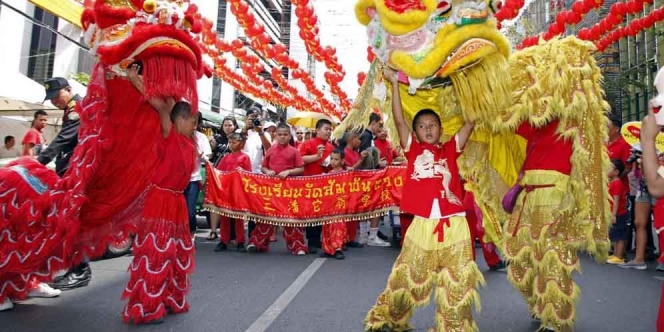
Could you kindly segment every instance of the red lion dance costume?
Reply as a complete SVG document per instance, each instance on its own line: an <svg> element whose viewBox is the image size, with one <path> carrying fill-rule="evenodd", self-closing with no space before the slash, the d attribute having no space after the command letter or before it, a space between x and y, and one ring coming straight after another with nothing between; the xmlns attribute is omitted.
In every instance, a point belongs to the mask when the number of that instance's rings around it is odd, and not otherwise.
<svg viewBox="0 0 664 332"><path fill-rule="evenodd" d="M158 115L147 102L147 98L169 96L190 101L194 108L197 104L196 81L203 72L200 49L192 35L201 29L201 17L196 8L186 0L99 0L86 2L82 22L92 51L99 59L92 73L87 95L77 111L81 116L78 145L71 160L70 170L59 180L55 174L34 160L22 159L0 170L0 303L6 299L24 299L29 291L28 285L32 280L48 282L58 272L80 263L85 257L94 258L101 256L109 244L120 243L137 230L147 191L158 161L156 143L161 139ZM168 266L165 273L159 257L148 258L145 265L131 267L132 273L141 278L163 278L165 274L188 273L193 266ZM144 70L145 96L141 96L126 78L125 69L134 61L142 61ZM167 246L169 240L158 237L148 245L154 245L153 252ZM158 294L165 300L169 293ZM148 230L158 234L159 230Z"/></svg>

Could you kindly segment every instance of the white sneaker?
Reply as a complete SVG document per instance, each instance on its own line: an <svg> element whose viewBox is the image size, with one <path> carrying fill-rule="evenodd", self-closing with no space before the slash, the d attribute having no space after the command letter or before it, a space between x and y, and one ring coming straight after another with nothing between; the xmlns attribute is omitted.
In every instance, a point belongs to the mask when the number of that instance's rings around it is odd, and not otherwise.
<svg viewBox="0 0 664 332"><path fill-rule="evenodd" d="M303 250L299 250L296 255L299 256L305 256L306 254L307 253Z"/></svg>
<svg viewBox="0 0 664 332"><path fill-rule="evenodd" d="M10 310L14 308L13 302L8 298L6 298L0 305L0 312L2 311L6 311Z"/></svg>
<svg viewBox="0 0 664 332"><path fill-rule="evenodd" d="M28 297L35 298L53 298L58 296L61 294L61 290L55 289L44 283L39 283L38 287L32 290L28 293Z"/></svg>
<svg viewBox="0 0 664 332"><path fill-rule="evenodd" d="M381 239L377 237L370 237L367 244L370 246L385 247L389 247L392 245L388 242L386 242Z"/></svg>

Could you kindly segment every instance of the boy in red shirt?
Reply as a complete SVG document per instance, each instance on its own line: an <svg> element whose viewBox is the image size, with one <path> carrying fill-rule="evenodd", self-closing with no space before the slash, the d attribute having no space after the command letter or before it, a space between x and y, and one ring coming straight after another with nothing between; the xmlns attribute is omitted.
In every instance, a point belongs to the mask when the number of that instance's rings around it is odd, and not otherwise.
<svg viewBox="0 0 664 332"><path fill-rule="evenodd" d="M323 256L328 257L333 257L339 260L343 260L345 256L343 252L343 246L347 239L347 231L346 226L349 222L334 222L323 226L322 231L322 240ZM344 166L344 151L337 149L330 154L330 169L329 173L336 173L345 171ZM355 223L355 224L357 228L357 223Z"/></svg>
<svg viewBox="0 0 664 332"><path fill-rule="evenodd" d="M307 176L325 174L329 169L329 165L330 161L329 157L334 147L329 141L332 131L332 126L330 121L326 119L317 120L316 127L316 137L307 140L299 146L299 150L305 165L303 175ZM315 253L317 248L322 248L321 238L322 226L310 226L306 228L306 236L310 253Z"/></svg>
<svg viewBox="0 0 664 332"><path fill-rule="evenodd" d="M612 224L609 235L612 242L614 242L614 254L607 259L607 263L617 265L625 263L625 250L627 235L627 224L630 217L627 211L626 205L626 190L623 185L620 175L624 172L625 166L621 160L617 159L612 159L612 171L608 174L609 180L609 194L611 198L609 203L612 211Z"/></svg>
<svg viewBox="0 0 664 332"><path fill-rule="evenodd" d="M483 282L483 277L473 259L473 247L462 201L463 195L457 160L473 129L473 124L467 123L446 143L440 143L442 130L440 119L436 112L428 109L420 110L414 117L411 128L404 118L401 104L399 83L395 72L387 69L384 76L392 83L392 113L408 163L401 204L401 211L414 214L415 218L410 226L401 252L396 261L386 287L365 319L365 329L371 331L391 330L400 331L412 329L407 322L412 316L414 307L427 304L434 289L433 284L437 286L435 300L437 305L436 320L439 332L454 326L459 331L464 327L477 328L472 316L472 307L474 300L479 298L476 288Z"/></svg>
<svg viewBox="0 0 664 332"><path fill-rule="evenodd" d="M277 177L281 179L286 179L287 177L301 175L304 170L304 163L298 150L289 144L291 136L289 127L284 124L279 124L275 132L277 144L273 145L267 152L262 163L262 172L268 176ZM257 223L251 234L247 250L251 252L267 252L269 248L270 239L274 233L276 227L262 223ZM294 255L302 256L307 254L307 248L304 242L304 237L303 230L298 227L284 227L283 236L286 241L289 252Z"/></svg>
<svg viewBox="0 0 664 332"><path fill-rule="evenodd" d="M188 184L196 162L197 154L194 142L191 138L196 127L197 118L192 115L191 106L185 102L176 102L170 97L164 99L160 98L151 98L147 101L157 110L160 119L162 139L157 146L157 152L161 160L154 173L152 184L148 190L133 246L134 257L129 268L130 278L121 298L129 300L123 312L124 321L136 324L161 323L168 312L175 314L188 311L189 305L185 297L189 290L190 284L189 275L193 272L195 264L195 249L189 229L189 220L185 197L183 193ZM143 79L138 75L138 66L133 64L128 71L129 79L139 92L144 93Z"/></svg>
<svg viewBox="0 0 664 332"><path fill-rule="evenodd" d="M236 170L239 168L248 172L252 172L251 162L249 156L242 152L246 138L241 133L233 133L228 136L229 140L229 147L231 153L222 158L216 168L221 171L228 172ZM220 219L221 231L220 242L214 250L215 252L219 252L227 250L227 246L230 241L230 236L231 218L221 216ZM240 219L234 219L234 223L237 245L237 251L242 252L247 252L244 245L245 237L244 220Z"/></svg>
<svg viewBox="0 0 664 332"><path fill-rule="evenodd" d="M343 151L343 162L346 166L346 168L354 169L360 167L361 165L368 155L368 151L363 151L362 153L358 152L361 143L360 134L354 131L350 131L345 134L346 147ZM347 241L348 240L346 245L351 248L360 248L364 246L364 244L359 243L357 239L357 230L359 222L356 220L346 222Z"/></svg>

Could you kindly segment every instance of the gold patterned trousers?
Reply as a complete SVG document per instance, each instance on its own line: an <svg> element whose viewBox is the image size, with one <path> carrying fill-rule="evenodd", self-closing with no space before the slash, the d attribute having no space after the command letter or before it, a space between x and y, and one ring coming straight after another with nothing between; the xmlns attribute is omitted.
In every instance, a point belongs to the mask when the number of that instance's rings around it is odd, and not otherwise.
<svg viewBox="0 0 664 332"><path fill-rule="evenodd" d="M508 272L508 279L515 286L525 299L532 314L542 321L540 329L548 326L558 332L572 332L576 312L575 305L580 293L579 288L573 281L572 272L580 268L577 253L578 243L582 242L587 229L575 221L573 210L574 203L566 191L569 179L566 175L551 171L530 171L525 173L522 182L524 189L519 196L513 212L505 228L505 248L504 253L509 261Z"/></svg>
<svg viewBox="0 0 664 332"><path fill-rule="evenodd" d="M473 259L473 248L467 223L464 217L451 217L447 225L442 227L444 239L441 243L438 236L434 232L439 221L416 217L407 232L402 250L394 265L385 289L378 298L377 302L367 315L365 322L366 329L370 331L388 330L393 331L406 331L412 329L408 323L414 312L414 308L429 304L431 293L435 290L436 314L436 331L457 332L476 331L477 327L472 316L472 306L474 302L479 309L479 295L476 288L485 281Z"/></svg>

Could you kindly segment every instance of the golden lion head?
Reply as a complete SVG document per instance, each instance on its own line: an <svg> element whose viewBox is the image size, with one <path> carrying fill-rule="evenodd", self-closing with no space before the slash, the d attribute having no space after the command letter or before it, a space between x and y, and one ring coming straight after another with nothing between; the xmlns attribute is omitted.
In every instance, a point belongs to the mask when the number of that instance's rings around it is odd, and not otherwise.
<svg viewBox="0 0 664 332"><path fill-rule="evenodd" d="M501 7L501 0L358 0L355 9L358 21L367 27L370 46L380 61L402 72L411 80L427 80L435 78L445 78L454 72L469 66L492 54L500 54L505 58L509 57L510 49L508 41L498 30L493 15Z"/></svg>

